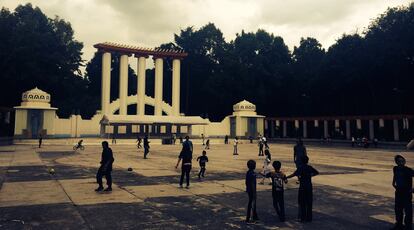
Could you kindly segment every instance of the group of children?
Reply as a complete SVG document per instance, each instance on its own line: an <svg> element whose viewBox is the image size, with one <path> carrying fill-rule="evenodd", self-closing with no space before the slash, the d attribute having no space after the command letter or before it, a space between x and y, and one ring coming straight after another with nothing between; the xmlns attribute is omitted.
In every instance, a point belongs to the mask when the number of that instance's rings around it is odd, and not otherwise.
<svg viewBox="0 0 414 230"><path fill-rule="evenodd" d="M312 209L313 191L311 178L319 174L318 171L308 164L309 159L306 155L303 160L303 164L293 173L287 177L282 171L281 168L282 165L280 161L274 161L272 164L274 170L268 171L265 170L262 176L271 178L272 190L273 205L281 223L285 221L284 194L284 184L288 183L288 179L297 176L299 179L299 190L298 194L299 212L299 217L301 222L312 222ZM248 224L257 222L259 220L256 208L257 193L256 186L256 178L260 176L255 173L256 163L254 160L249 160L247 163L248 170L246 174L246 178L245 182L246 186L246 190L249 199L248 203L246 221ZM265 160L270 163L269 157Z"/></svg>

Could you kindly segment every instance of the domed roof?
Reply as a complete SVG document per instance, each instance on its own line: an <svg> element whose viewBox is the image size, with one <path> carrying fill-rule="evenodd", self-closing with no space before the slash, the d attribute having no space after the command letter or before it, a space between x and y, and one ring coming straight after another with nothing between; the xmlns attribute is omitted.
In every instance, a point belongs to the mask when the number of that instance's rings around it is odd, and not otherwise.
<svg viewBox="0 0 414 230"><path fill-rule="evenodd" d="M22 102L37 102L50 103L50 94L47 93L35 87L35 88L25 92L22 95Z"/></svg>
<svg viewBox="0 0 414 230"><path fill-rule="evenodd" d="M252 103L248 101L244 100L243 101L239 101L241 102L235 104L234 106L233 104L233 109L235 112L240 111L254 111L256 110L256 106Z"/></svg>

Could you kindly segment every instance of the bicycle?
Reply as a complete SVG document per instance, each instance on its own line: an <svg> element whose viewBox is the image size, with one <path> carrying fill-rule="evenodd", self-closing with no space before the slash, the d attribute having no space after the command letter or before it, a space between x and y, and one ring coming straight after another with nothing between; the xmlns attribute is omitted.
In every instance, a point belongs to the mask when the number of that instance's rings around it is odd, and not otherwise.
<svg viewBox="0 0 414 230"><path fill-rule="evenodd" d="M77 149L83 150L86 148L82 145L80 145L80 146L76 144L77 145L73 146L73 150L79 150Z"/></svg>

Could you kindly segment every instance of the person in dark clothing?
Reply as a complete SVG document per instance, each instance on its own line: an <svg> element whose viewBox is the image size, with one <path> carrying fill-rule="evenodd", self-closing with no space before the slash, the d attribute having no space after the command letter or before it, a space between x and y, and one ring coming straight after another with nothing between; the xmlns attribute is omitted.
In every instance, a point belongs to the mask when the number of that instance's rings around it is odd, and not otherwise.
<svg viewBox="0 0 414 230"><path fill-rule="evenodd" d="M203 150L202 155L197 158L198 163L199 161L200 170L198 176L199 180L200 179L202 175L203 178L205 176L206 166L206 162L208 162L208 157L206 156L206 152L207 151Z"/></svg>
<svg viewBox="0 0 414 230"><path fill-rule="evenodd" d="M249 136L249 142L252 143L253 143L253 137L251 136Z"/></svg>
<svg viewBox="0 0 414 230"><path fill-rule="evenodd" d="M228 135L226 135L224 140L224 144L228 144Z"/></svg>
<svg viewBox="0 0 414 230"><path fill-rule="evenodd" d="M305 146L304 145L302 140L300 139L298 139L297 143L294 147L294 161L297 169L303 164L303 160L306 155L307 157L307 151Z"/></svg>
<svg viewBox="0 0 414 230"><path fill-rule="evenodd" d="M112 165L114 161L113 153L111 148L109 148L109 145L107 141L103 141L102 144L103 149L100 164L101 165L99 168L96 176L99 187L94 190L98 192L103 190L102 177L105 176L107 182L107 186L109 186L103 191L112 191L112 176L111 178Z"/></svg>
<svg viewBox="0 0 414 230"><path fill-rule="evenodd" d="M256 178L255 167L256 169L256 162L253 160L249 160L247 163L248 170L246 174L245 182L246 186L246 190L249 199L248 204L247 210L246 223L254 223L259 220L257 213L256 206L257 193L256 186L257 185ZM252 221L250 218L252 215Z"/></svg>
<svg viewBox="0 0 414 230"><path fill-rule="evenodd" d="M263 156L263 150L264 144L261 138L260 138L258 143L259 147L259 152L258 156Z"/></svg>
<svg viewBox="0 0 414 230"><path fill-rule="evenodd" d="M205 144L205 149L210 149L210 139L207 139L206 143Z"/></svg>
<svg viewBox="0 0 414 230"><path fill-rule="evenodd" d="M181 160L182 162L181 174L180 181L180 189L181 187L182 189L183 185L184 176L186 176L186 188L188 189L190 185L190 174L192 166L192 159L193 145L191 141L189 140L189 136L185 136L185 140L183 143L182 149L178 158L177 164L176 164L175 168L177 168Z"/></svg>
<svg viewBox="0 0 414 230"><path fill-rule="evenodd" d="M116 138L114 134L112 137L112 144L116 144Z"/></svg>
<svg viewBox="0 0 414 230"><path fill-rule="evenodd" d="M148 140L148 136L145 136L144 139L144 159L147 159L147 155L149 154L150 144L149 146L150 141Z"/></svg>
<svg viewBox="0 0 414 230"><path fill-rule="evenodd" d="M271 154L269 150L270 149L266 149L264 152L264 156L265 155L267 159L271 160Z"/></svg>
<svg viewBox="0 0 414 230"><path fill-rule="evenodd" d="M284 183L287 183L286 175L281 171L281 162L279 161L274 161L272 165L274 166L275 171L268 174L267 177L270 177L272 180L272 191L273 205L277 214L278 214L280 221L283 222L285 221L285 217L284 198Z"/></svg>
<svg viewBox="0 0 414 230"><path fill-rule="evenodd" d="M180 140L181 145L183 143L183 139L181 135L179 138Z"/></svg>
<svg viewBox="0 0 414 230"><path fill-rule="evenodd" d="M39 141L38 139L39 144L38 147L41 148L43 138L41 134L39 136Z"/></svg>
<svg viewBox="0 0 414 230"><path fill-rule="evenodd" d="M139 135L137 138L137 147L138 149L142 148L141 143L142 143L142 139Z"/></svg>
<svg viewBox="0 0 414 230"><path fill-rule="evenodd" d="M302 160L302 164L299 167L293 174L289 175L286 179L296 176L298 177L300 182L298 194L299 213L300 221L303 222L312 222L312 210L313 196L312 177L318 175L319 173L318 171L308 164L309 158L305 155Z"/></svg>
<svg viewBox="0 0 414 230"><path fill-rule="evenodd" d="M400 155L396 155L394 159L397 166L394 166L393 171L393 180L392 184L395 189L395 207L396 223L393 229L412 229L412 178L414 175L414 171L410 168L404 165L406 162L404 157ZM403 223L403 218L404 220L404 226ZM405 218L403 217L405 213Z"/></svg>

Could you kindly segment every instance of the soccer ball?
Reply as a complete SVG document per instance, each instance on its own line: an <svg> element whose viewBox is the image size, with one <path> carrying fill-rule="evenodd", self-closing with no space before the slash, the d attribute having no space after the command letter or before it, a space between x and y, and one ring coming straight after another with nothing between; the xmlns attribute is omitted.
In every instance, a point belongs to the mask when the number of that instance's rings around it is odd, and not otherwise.
<svg viewBox="0 0 414 230"><path fill-rule="evenodd" d="M49 172L50 174L54 174L55 172L56 171L52 168L49 168Z"/></svg>

